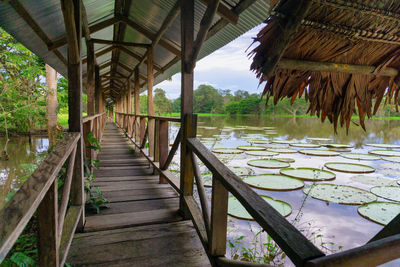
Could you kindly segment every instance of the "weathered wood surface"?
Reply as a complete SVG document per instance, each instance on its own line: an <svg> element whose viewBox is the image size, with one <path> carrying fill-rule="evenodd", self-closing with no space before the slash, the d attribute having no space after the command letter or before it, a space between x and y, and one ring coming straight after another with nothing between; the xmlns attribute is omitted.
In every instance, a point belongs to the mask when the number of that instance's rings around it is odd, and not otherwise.
<svg viewBox="0 0 400 267"><path fill-rule="evenodd" d="M100 210L100 214L88 214L83 234L76 234L72 243L67 262L73 266L210 266L209 261L198 237L191 221L182 221L182 215L178 213L179 205L179 197L175 190L168 184L158 184L159 175L153 175L153 168L144 157L130 152L123 133L113 123L107 123L101 147L108 147L110 141L120 143L117 139L125 143L125 150L119 146L113 151L111 147L103 150L99 155L100 161L100 168L96 171L95 186L98 186L110 203L107 204L108 208ZM103 155L107 155L105 160Z"/></svg>

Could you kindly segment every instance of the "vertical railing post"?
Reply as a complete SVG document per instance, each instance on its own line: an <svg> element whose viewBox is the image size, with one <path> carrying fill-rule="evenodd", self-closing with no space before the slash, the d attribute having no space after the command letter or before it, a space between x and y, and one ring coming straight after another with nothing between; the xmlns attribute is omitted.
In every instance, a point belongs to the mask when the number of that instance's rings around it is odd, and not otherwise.
<svg viewBox="0 0 400 267"><path fill-rule="evenodd" d="M227 221L228 197L228 192L218 178L213 174L212 190L211 211L211 223L210 230L211 228L210 253L211 255L217 257L221 257L225 255L226 251Z"/></svg>
<svg viewBox="0 0 400 267"><path fill-rule="evenodd" d="M158 157L159 163L159 167L162 168L165 164L167 160L168 156L169 149L168 130L168 120L164 120L160 119L158 125L159 123L158 130L158 144L159 148L158 152L159 156ZM166 184L167 180L160 174L159 181L160 184Z"/></svg>
<svg viewBox="0 0 400 267"><path fill-rule="evenodd" d="M58 193L57 189L58 187L57 180L56 178L50 187L41 203L40 204L37 211L38 225L38 266L44 267L49 266L59 266L59 248L58 213Z"/></svg>
<svg viewBox="0 0 400 267"><path fill-rule="evenodd" d="M154 119L154 149L153 153L154 157L154 162L159 162L159 128L159 124L160 120L158 119Z"/></svg>
<svg viewBox="0 0 400 267"><path fill-rule="evenodd" d="M142 143L145 136L146 126L146 118L144 117L140 117L140 133L139 137L140 141L139 144L141 144Z"/></svg>

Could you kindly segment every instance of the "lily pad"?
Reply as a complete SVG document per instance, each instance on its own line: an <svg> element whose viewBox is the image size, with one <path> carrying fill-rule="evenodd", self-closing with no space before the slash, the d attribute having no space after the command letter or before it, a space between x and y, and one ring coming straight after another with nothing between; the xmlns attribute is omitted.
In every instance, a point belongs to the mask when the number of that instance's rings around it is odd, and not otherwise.
<svg viewBox="0 0 400 267"><path fill-rule="evenodd" d="M216 154L217 158L222 161L227 161L243 159L246 157L242 154Z"/></svg>
<svg viewBox="0 0 400 267"><path fill-rule="evenodd" d="M304 182L301 180L283 175L275 174L265 174L259 175L249 176L243 180L252 187L266 190L279 191L286 191L299 189L304 187Z"/></svg>
<svg viewBox="0 0 400 267"><path fill-rule="evenodd" d="M399 157L400 155L400 151L388 150L371 150L367 152L374 155L382 156L391 157Z"/></svg>
<svg viewBox="0 0 400 267"><path fill-rule="evenodd" d="M295 143L295 141L291 140L273 140L272 143L281 144L288 144L288 145L292 143Z"/></svg>
<svg viewBox="0 0 400 267"><path fill-rule="evenodd" d="M217 138L204 137L199 139L201 140L199 141L218 141L218 139Z"/></svg>
<svg viewBox="0 0 400 267"><path fill-rule="evenodd" d="M290 164L286 162L280 161L273 159L255 159L247 162L248 165L255 167L270 169L276 169L285 168L290 166Z"/></svg>
<svg viewBox="0 0 400 267"><path fill-rule="evenodd" d="M213 130L217 129L217 127L209 126L204 126L201 128L208 130Z"/></svg>
<svg viewBox="0 0 400 267"><path fill-rule="evenodd" d="M310 149L305 149L297 151L302 154L313 156L325 156L329 157L341 155L339 154L341 153L337 152L328 150Z"/></svg>
<svg viewBox="0 0 400 267"><path fill-rule="evenodd" d="M307 138L307 140L319 142L328 142L333 140L330 138L324 138L314 137L311 137Z"/></svg>
<svg viewBox="0 0 400 267"><path fill-rule="evenodd" d="M348 159L359 160L377 160L382 159L378 156L370 154L354 153L343 153L339 155L341 156Z"/></svg>
<svg viewBox="0 0 400 267"><path fill-rule="evenodd" d="M290 143L289 145L293 147L308 148L318 148L322 146L318 144L304 143Z"/></svg>
<svg viewBox="0 0 400 267"><path fill-rule="evenodd" d="M268 150L268 151L278 153L286 154L297 153L297 150L296 149L284 148L271 148L269 149Z"/></svg>
<svg viewBox="0 0 400 267"><path fill-rule="evenodd" d="M381 177L376 176L364 175L358 175L350 177L351 180L357 182L367 185L380 186L393 186L397 185L395 180Z"/></svg>
<svg viewBox="0 0 400 267"><path fill-rule="evenodd" d="M280 174L295 178L301 179L307 181L323 181L332 180L336 178L336 175L332 172L324 170L313 168L300 167L298 168L285 168L280 170Z"/></svg>
<svg viewBox="0 0 400 267"><path fill-rule="evenodd" d="M236 148L241 150L248 151L259 151L266 150L266 147L256 146L239 146Z"/></svg>
<svg viewBox="0 0 400 267"><path fill-rule="evenodd" d="M204 187L212 187L212 173L208 172L207 173L203 173L201 174L203 182Z"/></svg>
<svg viewBox="0 0 400 267"><path fill-rule="evenodd" d="M290 146L287 144L269 144L265 145L266 148L271 149L278 149L287 148Z"/></svg>
<svg viewBox="0 0 400 267"><path fill-rule="evenodd" d="M290 163L294 163L295 161L295 159L291 158L287 158L275 157L274 159L276 160L285 162Z"/></svg>
<svg viewBox="0 0 400 267"><path fill-rule="evenodd" d="M247 220L254 220L251 216L238 200L233 196L228 197L228 214L235 218ZM275 200L270 197L261 195L260 197L262 198L269 204L278 211L281 215L286 217L290 215L292 211L292 209L291 205L283 201L277 200Z"/></svg>
<svg viewBox="0 0 400 267"><path fill-rule="evenodd" d="M266 157L275 156L279 154L274 152L269 151L265 151L265 150L263 151L246 151L245 153L246 155L257 156L264 156Z"/></svg>
<svg viewBox="0 0 400 267"><path fill-rule="evenodd" d="M229 166L228 168L234 173L238 176L246 176L254 174L254 172L251 168L238 166Z"/></svg>
<svg viewBox="0 0 400 267"><path fill-rule="evenodd" d="M386 225L397 216L400 212L400 204L398 203L382 202L374 202L366 204L365 204L359 207L358 208L358 213L363 217L374 222L382 225Z"/></svg>
<svg viewBox="0 0 400 267"><path fill-rule="evenodd" d="M230 138L230 135L227 135L219 134L217 135L213 135L214 137L224 139Z"/></svg>
<svg viewBox="0 0 400 267"><path fill-rule="evenodd" d="M260 130L260 131L265 129L263 127L251 126L247 126L246 129L249 130L256 131Z"/></svg>
<svg viewBox="0 0 400 267"><path fill-rule="evenodd" d="M326 168L336 171L350 173L371 173L375 171L375 168L372 167L367 165L351 163L341 162L329 162L325 163L325 165Z"/></svg>
<svg viewBox="0 0 400 267"><path fill-rule="evenodd" d="M351 205L359 205L376 201L377 197L373 194L365 190L358 188L350 186L343 185L329 184L314 184L316 185L307 186L303 188L303 193L307 194L316 199L332 202L340 204Z"/></svg>
<svg viewBox="0 0 400 267"><path fill-rule="evenodd" d="M266 126L262 128L265 130L273 130L277 128L273 126L272 126Z"/></svg>
<svg viewBox="0 0 400 267"><path fill-rule="evenodd" d="M399 157L393 156L391 157L386 156L382 157L382 159L388 161L398 163L400 163L400 155Z"/></svg>
<svg viewBox="0 0 400 267"><path fill-rule="evenodd" d="M253 140L248 140L249 143L256 144L268 144L271 142L267 140L257 140L251 139Z"/></svg>
<svg viewBox="0 0 400 267"><path fill-rule="evenodd" d="M243 151L238 149L230 148L215 148L217 149L213 149L212 152L220 154L238 154L243 153Z"/></svg>
<svg viewBox="0 0 400 267"><path fill-rule="evenodd" d="M400 148L400 145L394 144L386 144L372 143L368 143L364 145L368 146L381 148L394 149Z"/></svg>
<svg viewBox="0 0 400 267"><path fill-rule="evenodd" d="M353 150L350 148L329 148L330 151L341 152L350 152Z"/></svg>
<svg viewBox="0 0 400 267"><path fill-rule="evenodd" d="M348 144L344 144L332 143L328 143L324 144L320 144L329 148L353 148L353 146Z"/></svg>
<svg viewBox="0 0 400 267"><path fill-rule="evenodd" d="M400 202L400 187L398 186L377 186L370 189L370 191L374 194L380 197L390 200Z"/></svg>

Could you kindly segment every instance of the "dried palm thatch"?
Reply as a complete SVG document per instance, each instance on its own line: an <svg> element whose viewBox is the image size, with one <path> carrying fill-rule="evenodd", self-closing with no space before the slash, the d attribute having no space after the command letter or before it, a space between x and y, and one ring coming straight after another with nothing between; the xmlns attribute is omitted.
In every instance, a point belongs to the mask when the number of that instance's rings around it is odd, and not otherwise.
<svg viewBox="0 0 400 267"><path fill-rule="evenodd" d="M400 70L400 1L390 0L307 0L301 1L281 0L275 6L266 22L266 26L262 29L254 40L260 44L249 54L254 57L251 69L255 72L261 83L266 82L263 93L268 98L273 97L274 103L283 98L288 97L293 101L298 97L304 96L310 103L308 111L311 115L318 115L323 122L327 117L333 124L336 132L337 125L349 127L352 114L358 114L361 126L365 129L364 121L366 116L370 117L375 114L382 100L386 102L394 101L397 107L399 101L400 77L397 70ZM297 18L298 27L290 32L287 16L290 12L290 2L308 4L307 9L303 10L303 16L298 12L292 14L299 14ZM332 64L326 68L326 62L350 64L339 66ZM304 61L312 61L312 67L303 65ZM285 34L291 38L282 46ZM356 71L351 67L357 67Z"/></svg>

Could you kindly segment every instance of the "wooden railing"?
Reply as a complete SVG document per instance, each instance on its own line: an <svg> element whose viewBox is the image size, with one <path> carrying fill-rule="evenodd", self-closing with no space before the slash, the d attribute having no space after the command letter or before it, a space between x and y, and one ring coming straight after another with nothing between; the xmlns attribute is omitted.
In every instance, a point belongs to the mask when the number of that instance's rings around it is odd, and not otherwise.
<svg viewBox="0 0 400 267"><path fill-rule="evenodd" d="M160 178L165 178L180 193L202 243L212 263L217 266L268 266L266 265L235 261L225 258L226 248L228 209L228 195L233 194L254 219L272 238L296 266L376 266L400 257L400 231L399 227L400 215L366 245L346 251L327 256L321 251L298 230L227 167L206 147L196 138L196 115L189 115L185 117L186 131L182 127L169 153L166 141L168 136L168 121L182 122L180 118L171 118L117 113L116 119L119 126L125 130L130 137L138 135L139 139L131 139L134 143L145 155L160 174ZM181 158L181 162L189 162L191 166L182 173L179 180L166 170L179 145L186 146L185 160ZM208 201L201 177L197 158L202 161L212 174L212 190L211 203ZM145 123L151 120L156 120L154 158L150 157L144 149L148 134L148 128ZM197 202L193 196L194 180L196 185L199 198ZM135 120L140 121L134 125ZM157 147L159 145L157 158ZM185 180L189 181L185 185ZM183 189L179 185L183 185Z"/></svg>
<svg viewBox="0 0 400 267"><path fill-rule="evenodd" d="M87 135L89 132L100 142L103 134L103 130L107 119L106 114L107 113L101 113L91 116L87 116L82 119L83 123L83 135L86 145L88 142ZM88 146L85 146L85 155L87 160L95 159L97 155L98 151L90 149Z"/></svg>

